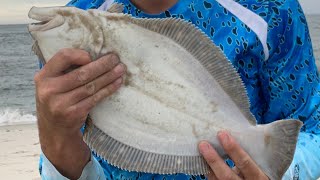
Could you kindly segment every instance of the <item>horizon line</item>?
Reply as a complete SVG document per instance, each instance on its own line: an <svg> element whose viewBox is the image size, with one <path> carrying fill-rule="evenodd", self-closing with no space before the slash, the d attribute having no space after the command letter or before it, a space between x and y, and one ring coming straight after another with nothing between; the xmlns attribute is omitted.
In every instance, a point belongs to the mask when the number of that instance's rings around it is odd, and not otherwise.
<svg viewBox="0 0 320 180"><path fill-rule="evenodd" d="M31 23L33 22L31 22L27 23L29 22L17 23L1 23L0 21L0 25L27 25ZM305 13L306 16L309 16L312 15L310 16L315 15L320 15L320 13Z"/></svg>

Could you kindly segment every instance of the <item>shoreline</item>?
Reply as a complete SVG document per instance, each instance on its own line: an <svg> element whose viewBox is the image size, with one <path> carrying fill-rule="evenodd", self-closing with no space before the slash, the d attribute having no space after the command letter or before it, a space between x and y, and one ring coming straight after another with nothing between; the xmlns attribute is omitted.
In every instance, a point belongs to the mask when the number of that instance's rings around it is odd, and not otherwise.
<svg viewBox="0 0 320 180"><path fill-rule="evenodd" d="M25 179L36 180L40 179L38 168L39 159L40 151L40 145L39 143L37 126L34 122L34 124L24 124L12 125L0 126L0 141L1 145L0 158L0 174L2 174L1 179Z"/></svg>
<svg viewBox="0 0 320 180"><path fill-rule="evenodd" d="M11 123L13 122L7 123L0 123L0 130L4 128L8 129L12 129L12 127L16 127L14 128L21 126L36 126L37 124L37 122L33 122L34 121L30 122L15 122Z"/></svg>

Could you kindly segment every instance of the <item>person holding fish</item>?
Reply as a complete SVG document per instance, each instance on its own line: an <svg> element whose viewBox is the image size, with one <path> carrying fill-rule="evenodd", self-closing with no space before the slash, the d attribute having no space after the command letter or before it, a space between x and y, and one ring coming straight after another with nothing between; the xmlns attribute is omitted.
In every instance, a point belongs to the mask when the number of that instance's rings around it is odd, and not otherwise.
<svg viewBox="0 0 320 180"><path fill-rule="evenodd" d="M193 179L297 179L316 179L320 177L320 95L320 82L312 51L312 47L305 17L297 0L287 1L249 0L238 2L231 0L151 0L73 0L67 5L85 9L97 9L101 11L118 12L120 8L110 5L115 2L124 4L123 12L139 18L164 18L171 17L191 22L204 32L222 51L240 75L248 94L251 103L250 110L258 124L271 124L257 127L271 127L263 129L263 138L248 129L248 135L245 140L225 130L219 131L216 136L222 148L217 147L204 140L199 143L199 151L209 166L210 173L206 175L186 175L203 173L187 173L165 173L181 164L181 159L174 160L178 165L163 167L152 173L147 170L131 171L129 165L120 166L130 170L124 170L113 165L112 157L98 153L105 143L98 140L105 136L93 132L90 147L83 141L83 136L80 130L87 119L89 112L104 99L121 90L121 84L127 83L129 62L119 57L119 52L109 52L101 57L94 53L101 44L103 34L98 34L99 24L91 25L84 15L79 17L84 26L83 32L93 36L78 43L88 41L89 46L84 48L75 45L58 51L45 50L40 39L51 34L35 34L39 31L54 30L54 23L63 24L65 19L74 13L64 9L32 9L28 16L44 22L29 27L29 31L37 41L35 48L38 56L47 63L35 77L37 110L39 133L42 152L40 164L40 171L42 179ZM76 34L76 29L82 25L69 23L64 30ZM81 37L68 33L68 42ZM295 149L295 144L301 121L303 125ZM233 98L235 102L245 102L237 106L246 106L246 102L239 98ZM99 16L99 11L90 11L90 17ZM115 148L117 143L112 141L106 149ZM144 46L135 37L131 38L138 46ZM213 74L217 71L230 71L226 65L220 70L216 69ZM50 19L55 13L65 18ZM194 135L201 137L200 133L192 126ZM279 142L273 139L283 138L291 142ZM116 153L126 152L129 147L125 146ZM210 111L216 111L216 105L212 102ZM222 152L230 158L226 164L225 157L221 157ZM248 113L249 125L255 124ZM260 152L260 141L269 146L263 147ZM139 161L146 158L140 156L131 161ZM91 125L87 124L84 131L90 131ZM208 44L199 51L212 47ZM199 59L211 53L206 51ZM160 161L161 157L157 156L153 161ZM166 27L174 20L167 20ZM200 69L195 63L191 68ZM127 33L128 39L135 33ZM202 163L194 165L192 161L188 161L193 167ZM46 14L53 14L48 20ZM126 157L125 153L116 158ZM185 24L187 30L194 31ZM243 91L239 88L231 91ZM145 113L152 107L146 107ZM181 21L173 21L179 25ZM197 46L203 45L201 40ZM235 96L230 92L231 99ZM239 120L235 117L234 124ZM121 18L115 15L113 19ZM133 22L143 22L142 19ZM202 111L204 117L207 111ZM267 162L273 166L266 166ZM175 34L173 30L168 33ZM156 146L153 150L160 149ZM203 44L207 39L203 38ZM236 85L239 81L233 81ZM299 121L288 119L299 119ZM95 111L91 114L95 116Z"/></svg>

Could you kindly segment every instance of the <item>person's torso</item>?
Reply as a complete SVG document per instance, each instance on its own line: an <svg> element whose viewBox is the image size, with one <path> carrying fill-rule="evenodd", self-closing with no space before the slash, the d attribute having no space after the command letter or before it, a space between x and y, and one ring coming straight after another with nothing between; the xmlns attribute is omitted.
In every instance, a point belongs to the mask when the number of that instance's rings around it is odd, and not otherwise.
<svg viewBox="0 0 320 180"><path fill-rule="evenodd" d="M226 0L181 0L175 5L164 12L156 15L152 15L145 13L132 4L129 0L115 0L115 2L124 4L124 8L123 12L130 14L135 17L146 18L164 18L169 17L180 18L193 23L209 36L215 44L220 47L240 75L246 88L251 105L250 109L252 113L257 119L257 123L262 124L272 122L280 117L275 116L267 119L264 118L267 107L266 99L270 95L263 93L269 90L263 88L267 87L264 83L263 79L265 71L262 70L265 60L269 55L269 51L267 45L267 31L268 25L266 21L268 8L264 1L249 0L244 2L240 1ZM182 174L172 175L160 175L137 172L130 172L122 170L110 165L102 159L98 157L97 158L104 169L108 179L201 179L205 179L205 176L190 176ZM68 5L75 6L84 9L96 9L100 7L100 10L105 10L114 0L108 0L105 2L102 0L73 0Z"/></svg>

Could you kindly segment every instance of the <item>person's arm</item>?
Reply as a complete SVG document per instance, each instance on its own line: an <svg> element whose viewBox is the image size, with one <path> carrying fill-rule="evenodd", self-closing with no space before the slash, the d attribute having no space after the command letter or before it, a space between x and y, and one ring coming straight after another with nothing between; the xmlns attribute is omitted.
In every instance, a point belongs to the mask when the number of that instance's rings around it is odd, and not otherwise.
<svg viewBox="0 0 320 180"><path fill-rule="evenodd" d="M95 159L93 155L91 155L91 161L88 162L85 166L82 172L80 178L79 176L78 180L102 180L106 179L104 173L104 172L98 161ZM44 154L41 154L40 157L42 165L41 175L41 179L44 180L67 180L69 179L62 175L58 172L58 171L53 165L46 157Z"/></svg>
<svg viewBox="0 0 320 180"><path fill-rule="evenodd" d="M265 61L261 70L261 77L264 88L264 96L267 102L267 109L264 113L263 119L266 123L271 120L280 119L300 119L304 124L300 133L294 158L292 163L285 175L283 179L317 179L320 175L320 94L320 81L315 63L314 57L306 19L297 0L287 1L275 0L277 1L269 1L269 13L268 22L269 26L268 33L268 46L270 51L270 55L269 59Z"/></svg>
<svg viewBox="0 0 320 180"><path fill-rule="evenodd" d="M70 179L78 179L81 175L83 170L90 160L91 154L90 150L83 140L80 130L86 119L89 112L97 103L117 90L122 85L122 76L125 70L125 66L121 63L116 55L110 54L92 62L88 53L82 50L68 49L64 49L59 52L44 66L42 70L35 75L37 116L38 120L39 137L42 151L47 159L60 174ZM76 65L80 67L70 72L64 73ZM42 172L46 172L45 168L50 166L42 166Z"/></svg>

